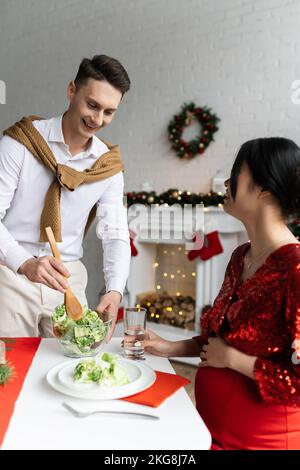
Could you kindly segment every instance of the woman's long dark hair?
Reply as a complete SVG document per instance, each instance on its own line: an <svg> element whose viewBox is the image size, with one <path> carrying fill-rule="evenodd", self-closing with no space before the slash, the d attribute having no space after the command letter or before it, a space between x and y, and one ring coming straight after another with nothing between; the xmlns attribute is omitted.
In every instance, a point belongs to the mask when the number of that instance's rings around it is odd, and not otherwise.
<svg viewBox="0 0 300 470"><path fill-rule="evenodd" d="M243 164L246 163L251 173L254 183L259 186L264 190L269 192L276 198L283 213L286 216L300 211L300 149L293 141L285 138L275 137L269 138L260 138L248 141L243 144L238 152L232 168L230 179L230 189L233 199L235 199L237 190L237 181Z"/></svg>

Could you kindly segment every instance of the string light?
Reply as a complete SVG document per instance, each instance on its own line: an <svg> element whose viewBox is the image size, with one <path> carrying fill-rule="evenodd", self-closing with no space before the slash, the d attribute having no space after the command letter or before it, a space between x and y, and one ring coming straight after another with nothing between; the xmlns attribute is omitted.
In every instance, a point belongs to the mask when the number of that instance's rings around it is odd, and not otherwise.
<svg viewBox="0 0 300 470"><path fill-rule="evenodd" d="M180 247L182 246L178 247L178 251L182 251L182 247Z"/></svg>
<svg viewBox="0 0 300 470"><path fill-rule="evenodd" d="M149 316L153 318L155 315L154 313L150 313L152 314Z"/></svg>
<svg viewBox="0 0 300 470"><path fill-rule="evenodd" d="M147 306L150 307L151 306L151 302L147 302Z"/></svg>
<svg viewBox="0 0 300 470"><path fill-rule="evenodd" d="M156 262L154 263L153 264L154 269L155 268L159 266L159 264L160 263Z"/></svg>
<svg viewBox="0 0 300 470"><path fill-rule="evenodd" d="M129 207L137 202L141 199L144 204L149 205L155 204L156 206L163 205L167 207L172 206L176 200L183 208L185 204L191 204L194 206L197 204L204 203L205 206L212 206L217 207L219 203L223 203L224 198L224 194L210 191L210 192L205 194L201 193L193 193L190 191L181 191L170 189L161 194L158 194L154 192L137 192L127 193L127 203L128 207ZM201 142L199 146L204 146Z"/></svg>
<svg viewBox="0 0 300 470"><path fill-rule="evenodd" d="M160 290L161 288L160 284L159 286L158 284L156 287L157 290Z"/></svg>
<svg viewBox="0 0 300 470"><path fill-rule="evenodd" d="M175 279L175 274L173 274L173 273L169 275L169 273L165 272L163 274L164 278L167 278L168 276L172 279ZM185 273L181 274L181 273L181 271L179 268L176 272L178 273L176 274L180 274L182 275L180 276L184 279L186 278L186 274ZM196 276L196 273L194 272L193 271L192 276Z"/></svg>
<svg viewBox="0 0 300 470"><path fill-rule="evenodd" d="M140 304L136 304L136 308L140 308L142 306Z"/></svg>
<svg viewBox="0 0 300 470"><path fill-rule="evenodd" d="M166 307L166 310L171 312L172 310L173 312L173 308L171 307Z"/></svg>
<svg viewBox="0 0 300 470"><path fill-rule="evenodd" d="M164 250L163 253L166 254L167 254L167 250Z"/></svg>
<svg viewBox="0 0 300 470"><path fill-rule="evenodd" d="M180 292L176 292L176 296L180 296L182 294Z"/></svg>
<svg viewBox="0 0 300 470"><path fill-rule="evenodd" d="M179 315L183 315L183 312L181 311L179 311Z"/></svg>
<svg viewBox="0 0 300 470"><path fill-rule="evenodd" d="M158 319L160 316L161 315L157 314L154 316Z"/></svg>

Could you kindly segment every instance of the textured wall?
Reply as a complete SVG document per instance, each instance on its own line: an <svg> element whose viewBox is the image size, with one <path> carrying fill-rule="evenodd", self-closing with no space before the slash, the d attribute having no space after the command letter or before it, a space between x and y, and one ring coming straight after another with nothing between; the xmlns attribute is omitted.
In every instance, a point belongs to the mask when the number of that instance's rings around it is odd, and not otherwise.
<svg viewBox="0 0 300 470"><path fill-rule="evenodd" d="M132 90L125 98L111 127L103 132L103 136L121 145L126 166L126 190L139 189L141 183L148 181L153 188L159 191L173 187L206 192L211 186L211 179L218 169L228 172L237 148L243 141L257 136L278 135L288 136L299 142L299 107L291 103L291 82L300 77L298 53L300 49L300 0L85 0L0 0L0 79L6 82L6 104L0 104L0 129L23 115L35 113L49 117L63 112L66 106L65 91L68 80L73 78L82 57L102 52L120 59L132 78ZM222 119L216 139L203 156L190 161L180 161L171 151L166 135L167 122L180 108L183 103L192 99L200 105L208 104ZM95 254L99 247L94 235L90 233L86 249L86 261L92 273L88 296L94 304L100 279Z"/></svg>

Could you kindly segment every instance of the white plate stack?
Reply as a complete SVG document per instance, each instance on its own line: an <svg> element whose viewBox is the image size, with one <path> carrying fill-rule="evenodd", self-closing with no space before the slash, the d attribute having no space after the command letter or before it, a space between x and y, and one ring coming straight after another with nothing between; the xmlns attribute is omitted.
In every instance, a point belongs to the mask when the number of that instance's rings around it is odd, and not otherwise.
<svg viewBox="0 0 300 470"><path fill-rule="evenodd" d="M133 362L127 359L120 358L119 363L126 371L130 383L125 385L108 387L103 385L99 385L95 383L90 384L86 384L74 381L73 374L76 366L80 361L77 359L64 362L57 365L50 370L47 375L47 382L53 389L65 395L78 398L96 400L105 400L118 399L130 396L140 392L150 387L155 382L156 376L155 371L145 364L137 361Z"/></svg>

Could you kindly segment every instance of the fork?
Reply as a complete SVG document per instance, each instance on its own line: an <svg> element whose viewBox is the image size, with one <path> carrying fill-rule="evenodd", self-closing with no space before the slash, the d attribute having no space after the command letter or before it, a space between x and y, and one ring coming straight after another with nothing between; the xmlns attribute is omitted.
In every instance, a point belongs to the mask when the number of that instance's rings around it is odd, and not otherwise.
<svg viewBox="0 0 300 470"><path fill-rule="evenodd" d="M62 406L64 407L75 416L83 418L93 414L101 413L104 414L113 414L117 415L119 414L136 416L140 416L151 419L158 420L161 418L159 416L145 413L126 411L118 411L102 410L98 410L87 412L81 411L76 409L72 406L69 404L63 401Z"/></svg>

